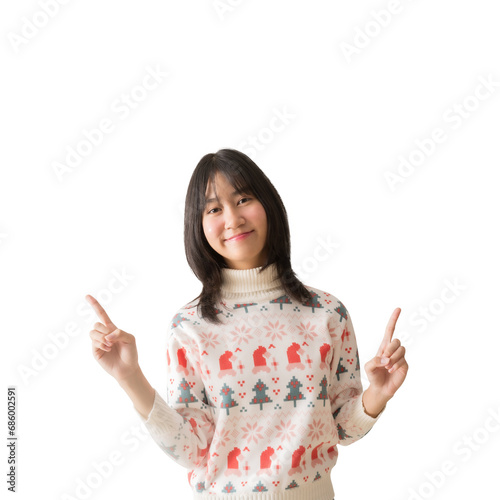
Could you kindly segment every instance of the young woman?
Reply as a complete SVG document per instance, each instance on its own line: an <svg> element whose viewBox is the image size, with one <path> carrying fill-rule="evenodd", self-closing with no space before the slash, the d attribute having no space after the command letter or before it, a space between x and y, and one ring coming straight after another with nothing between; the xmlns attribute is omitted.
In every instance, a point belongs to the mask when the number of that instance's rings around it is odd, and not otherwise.
<svg viewBox="0 0 500 500"><path fill-rule="evenodd" d="M393 312L376 356L363 366L371 385L363 392L360 374L360 361L352 320L344 304L331 294L300 282L291 267L289 229L286 210L278 193L268 178L249 157L233 149L222 149L201 159L191 177L186 197L184 238L187 261L203 286L200 295L179 309L172 318L167 344L167 402L148 382L140 369L134 336L117 328L97 301L88 294L87 298L101 320L90 333L94 357L119 383L131 398L135 410L157 444L169 457L188 470L188 479L195 499L332 500L334 493L330 473L337 461L339 445L349 445L368 433L406 377L408 367L400 341L392 337L400 309Z"/></svg>

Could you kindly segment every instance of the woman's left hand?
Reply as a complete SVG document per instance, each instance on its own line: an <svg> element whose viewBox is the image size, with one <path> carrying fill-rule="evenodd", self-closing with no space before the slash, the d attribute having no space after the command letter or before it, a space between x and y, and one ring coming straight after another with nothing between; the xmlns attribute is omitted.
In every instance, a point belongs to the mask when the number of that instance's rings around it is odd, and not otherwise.
<svg viewBox="0 0 500 500"><path fill-rule="evenodd" d="M401 386L405 379L408 371L408 365L405 359L405 348L401 344L399 339L392 340L396 322L402 309L396 307L387 325L384 337L376 356L371 360L365 364L364 368L370 383L371 390L384 400L388 400L393 397L396 392Z"/></svg>

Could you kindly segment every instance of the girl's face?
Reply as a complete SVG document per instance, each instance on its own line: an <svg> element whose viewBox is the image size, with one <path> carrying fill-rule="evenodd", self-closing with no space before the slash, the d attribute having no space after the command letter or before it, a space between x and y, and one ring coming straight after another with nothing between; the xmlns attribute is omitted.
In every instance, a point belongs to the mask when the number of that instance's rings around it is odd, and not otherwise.
<svg viewBox="0 0 500 500"><path fill-rule="evenodd" d="M267 254L266 244L267 232L267 217L263 206L251 193L233 194L234 188L221 173L216 173L214 182L220 202L215 199L215 194L211 186L205 193L206 200L214 199L206 204L203 215L202 223L205 237L212 248L223 257L229 268L236 269L250 269L264 265ZM236 239L229 239L233 236L248 232L249 234Z"/></svg>

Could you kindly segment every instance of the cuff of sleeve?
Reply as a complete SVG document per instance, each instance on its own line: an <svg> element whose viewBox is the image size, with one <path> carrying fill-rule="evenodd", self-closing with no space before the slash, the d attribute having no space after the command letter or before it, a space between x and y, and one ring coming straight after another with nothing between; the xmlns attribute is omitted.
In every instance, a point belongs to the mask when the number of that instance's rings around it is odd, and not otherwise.
<svg viewBox="0 0 500 500"><path fill-rule="evenodd" d="M382 409L380 413L375 417L368 415L365 410L362 400L362 393L357 398L353 408L353 412L352 416L354 424L366 431L370 430L380 417L385 410L386 406Z"/></svg>
<svg viewBox="0 0 500 500"><path fill-rule="evenodd" d="M144 424L152 434L156 434L163 432L173 433L178 431L179 419L183 420L181 416L166 403L159 393L155 390L153 406L146 419L140 414L133 405L134 410Z"/></svg>
<svg viewBox="0 0 500 500"><path fill-rule="evenodd" d="M159 395L155 388L154 393L154 399L153 406L151 410L146 419L143 416L136 408L133 404L133 408L136 413L139 417L142 422L146 424L150 422L151 421L151 417L155 410L158 405L158 399Z"/></svg>

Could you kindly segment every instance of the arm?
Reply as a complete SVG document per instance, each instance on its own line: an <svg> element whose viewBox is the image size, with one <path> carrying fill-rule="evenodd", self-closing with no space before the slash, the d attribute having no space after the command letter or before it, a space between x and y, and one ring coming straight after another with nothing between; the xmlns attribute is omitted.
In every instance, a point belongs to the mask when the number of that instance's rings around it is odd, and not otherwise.
<svg viewBox="0 0 500 500"><path fill-rule="evenodd" d="M137 350L134 336L117 328L102 307L92 296L88 295L87 298L103 322L90 332L94 356L115 379L132 400L134 409L152 437L162 450L184 467L192 469L202 463L209 447L214 430L212 414L213 407L209 406L201 377L199 364L193 364L192 359L199 360L199 353L189 351L188 345L197 336L189 320L178 314L172 320L167 352L168 368L168 379L172 385L168 393L172 404L167 404L149 383L139 367ZM173 331L185 322L190 332L184 331L177 336ZM111 344L121 342L121 352L112 351ZM182 344L178 338L182 338L186 346Z"/></svg>
<svg viewBox="0 0 500 500"><path fill-rule="evenodd" d="M191 469L201 466L208 458L208 450L215 430L212 409L205 396L205 390L196 360L198 354L188 349L187 334L183 329L188 327L172 322L167 349L167 401L141 377L133 383L126 386L132 394L144 391L141 396L136 396L137 406L134 401L134 408L153 439L167 455L182 466Z"/></svg>
<svg viewBox="0 0 500 500"><path fill-rule="evenodd" d="M367 434L384 411L385 407L379 408L379 401L373 398L373 394L368 390L364 394L361 377L358 348L353 325L349 312L345 309L346 317L332 318L332 327L336 326L341 333L334 346L334 353L331 368L331 380L330 397L332 412L337 428L339 444L345 446L353 443ZM368 403L368 408L364 407L364 402Z"/></svg>
<svg viewBox="0 0 500 500"><path fill-rule="evenodd" d="M385 407L388 400L382 398L375 393L370 385L363 393L362 397L363 405L367 414L375 418L380 414Z"/></svg>
<svg viewBox="0 0 500 500"><path fill-rule="evenodd" d="M132 401L136 411L143 419L147 419L152 409L155 396L155 389L153 388L145 377L140 367L135 374L126 379L118 381L119 385L123 388Z"/></svg>
<svg viewBox="0 0 500 500"><path fill-rule="evenodd" d="M405 348L401 344L400 339L392 339L394 333L395 325L402 308L396 308L392 314L386 328L383 340L375 356L367 363L364 366L370 385L363 395L363 400L367 413L376 417L401 386L407 376L408 368L408 364L405 358Z"/></svg>

